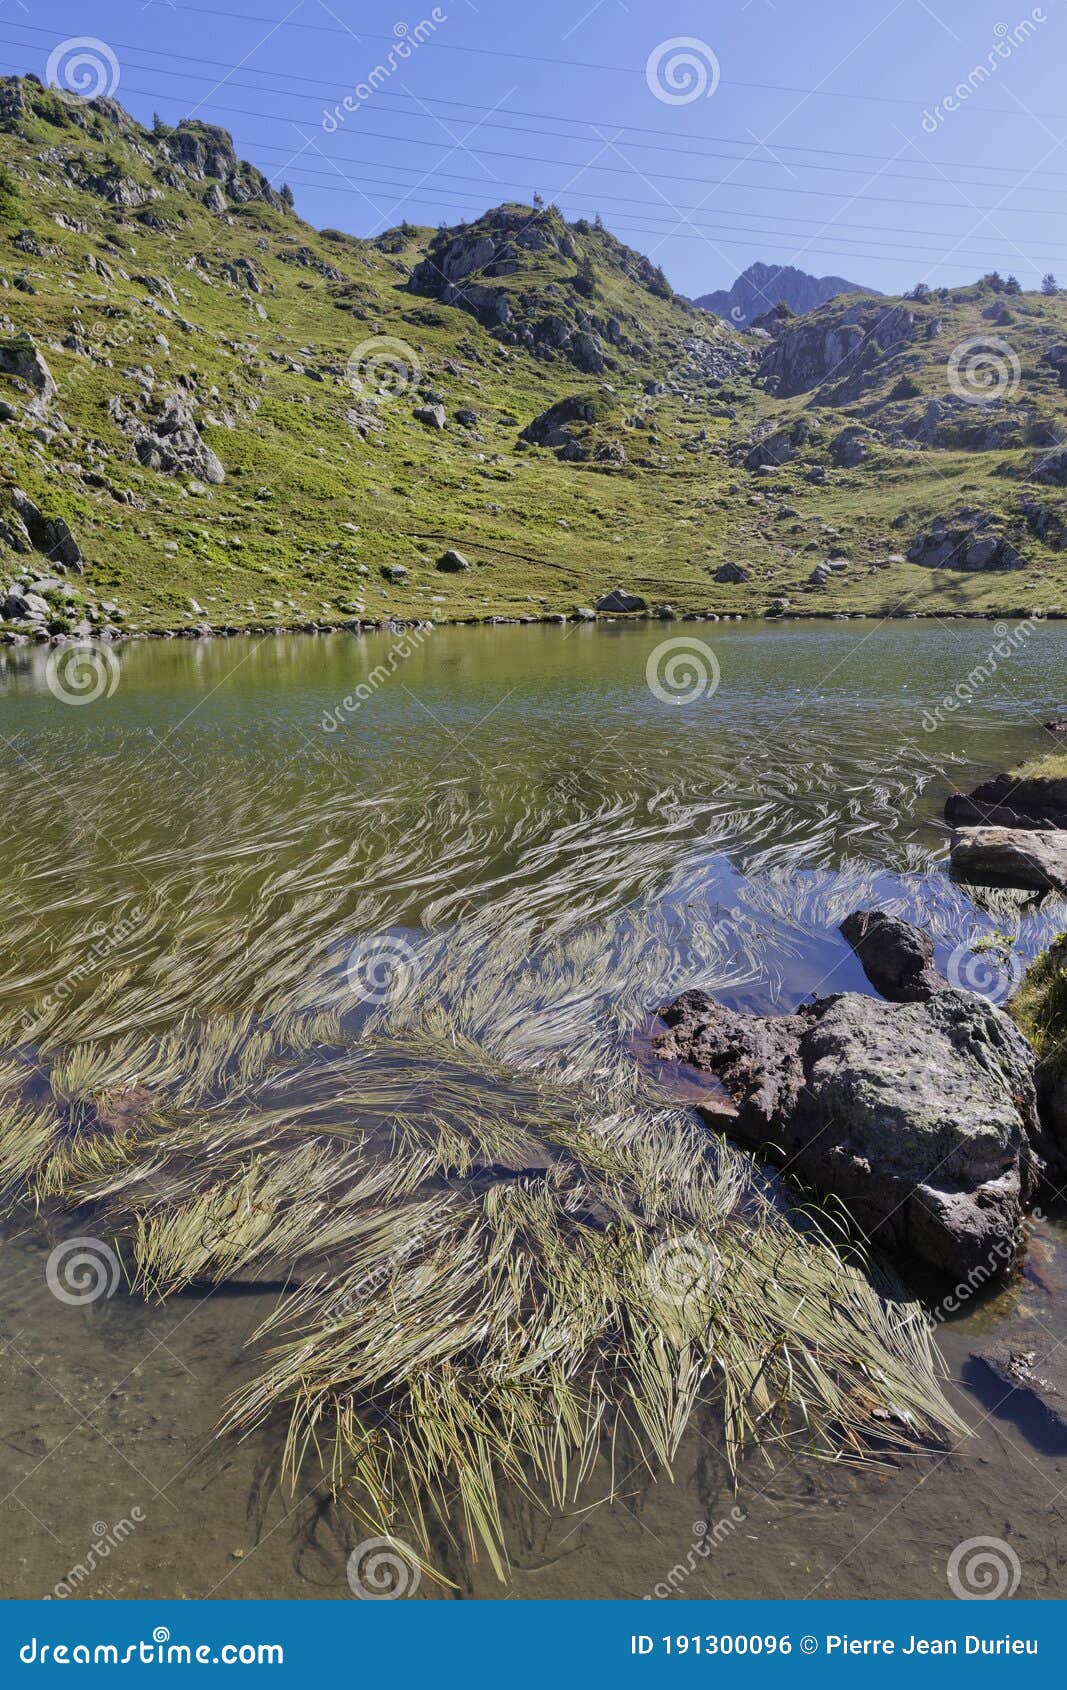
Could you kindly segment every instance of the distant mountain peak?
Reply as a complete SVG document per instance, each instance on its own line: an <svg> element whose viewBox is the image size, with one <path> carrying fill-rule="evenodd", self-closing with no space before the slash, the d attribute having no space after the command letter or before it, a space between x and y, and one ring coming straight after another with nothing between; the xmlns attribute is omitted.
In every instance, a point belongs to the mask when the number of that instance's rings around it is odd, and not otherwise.
<svg viewBox="0 0 1067 1690"><path fill-rule="evenodd" d="M694 304L729 321L737 327L745 327L776 305L783 302L799 315L812 310L839 294L856 292L880 297L879 291L835 275L816 277L792 266L778 266L755 262L746 269L728 290L721 289L697 298Z"/></svg>

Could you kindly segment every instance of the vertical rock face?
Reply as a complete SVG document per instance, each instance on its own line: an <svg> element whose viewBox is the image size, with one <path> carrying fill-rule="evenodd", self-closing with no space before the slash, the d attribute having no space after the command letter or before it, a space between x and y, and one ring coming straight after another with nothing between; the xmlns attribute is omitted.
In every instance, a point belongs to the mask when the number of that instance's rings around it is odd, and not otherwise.
<svg viewBox="0 0 1067 1690"><path fill-rule="evenodd" d="M903 304L883 305L865 300L820 311L816 316L787 323L764 355L759 373L770 391L783 398L823 387L826 403L846 403L860 395L869 376L876 373L887 359L910 344L916 332L915 315Z"/></svg>
<svg viewBox="0 0 1067 1690"><path fill-rule="evenodd" d="M32 396L26 408L27 414L44 418L58 390L50 368L31 335L22 332L0 341L0 373L14 377L28 388Z"/></svg>
<svg viewBox="0 0 1067 1690"><path fill-rule="evenodd" d="M1022 1239L1023 1204L1033 1195L1041 1163L1032 1146L1039 1136L1032 1050L1010 1019L980 996L947 988L924 1002L890 1004L855 993L819 1000L786 1017L750 1017L725 1011L704 993L688 992L663 1012L669 1030L657 1039L658 1051L714 1075L726 1088L736 1112L724 1129L748 1148L783 1166L793 1178L841 1201L865 1236L908 1268L923 1264L959 1281L978 1269L995 1275L1010 1264ZM722 1127L723 1115L711 1106L708 1118Z"/></svg>
<svg viewBox="0 0 1067 1690"><path fill-rule="evenodd" d="M150 425L138 430L134 437L134 449L139 461L147 467L170 473L186 472L213 484L221 484L225 478L225 470L217 455L203 440L190 412L178 394L171 394L164 402L158 415Z"/></svg>

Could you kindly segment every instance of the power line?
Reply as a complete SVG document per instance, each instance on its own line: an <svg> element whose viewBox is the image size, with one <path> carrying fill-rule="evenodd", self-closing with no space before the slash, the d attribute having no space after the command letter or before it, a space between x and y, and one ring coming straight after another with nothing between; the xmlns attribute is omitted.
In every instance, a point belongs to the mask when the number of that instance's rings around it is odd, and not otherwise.
<svg viewBox="0 0 1067 1690"><path fill-rule="evenodd" d="M785 232L777 243L760 242L746 229L723 230L684 220L668 228L649 225L650 219L642 218L640 213L622 212L611 216L614 226L632 229L641 234L664 238L682 238L685 231L692 231L686 238L699 239L706 245L731 245L778 253L791 237ZM869 253L849 251L819 245L818 256L865 260L880 257L889 262L927 261L932 258L948 266L972 273L982 254L971 255L971 263L950 261L927 249L898 248ZM394 192L407 189L409 185L364 179L362 186L337 184L336 177L319 172L308 173L314 180L298 171L290 173L290 179L298 186L320 188L323 176L334 185L331 191L363 198L373 205L366 188L383 188ZM428 202L466 209L471 203L470 196L460 196L452 190L424 196ZM812 250L818 237L796 236L797 241L804 241L804 250ZM397 204L402 205L417 198L415 190ZM1003 255L987 254L993 261L1003 263ZM1048 255L1042 247L1042 258ZM826 238L833 239L831 231Z"/></svg>
<svg viewBox="0 0 1067 1690"><path fill-rule="evenodd" d="M833 235L840 230L857 229L894 235L909 234L943 239L944 231L921 228L903 229L899 226L888 226L840 221L836 219L829 225L825 219L747 212L743 210L716 212L713 206L682 206L671 204L666 208L680 217L691 211L702 211L712 216L733 217L759 217L760 222L752 232L757 234L763 232L765 223L799 223ZM521 185L524 189L532 186L528 180L520 183L517 176L488 183L484 177L454 172L434 171L432 179L434 183L440 180L458 182L483 188ZM616 204L643 207L640 215L657 216L661 202L627 196L605 194L597 192L596 205ZM424 174L411 167L345 153L338 155L348 162L420 176L418 186L425 179ZM286 154L287 161L295 163L297 168L307 168L294 159L292 149L256 140L255 145L258 150ZM550 198L578 200L583 204L589 203L589 196L581 196L569 190L560 190ZM330 181L343 174L336 165L332 173L318 172ZM794 235L802 239L804 234L795 230L785 230L782 237L787 240ZM856 243L884 247L889 243L864 241ZM410 184L394 181L383 185L402 188ZM967 237L960 245L973 245L976 237ZM1064 246L1062 242L1047 243L1050 249ZM698 226L712 229L714 225L705 223Z"/></svg>
<svg viewBox="0 0 1067 1690"><path fill-rule="evenodd" d="M420 48L473 54L522 62L543 64L554 68L646 76L646 66L617 65L575 60L564 60L524 52L442 40L430 36L421 43ZM251 22L329 35L345 35L360 42L367 40L397 44L398 36L364 30L359 32L335 26L308 23L292 17L281 19L200 6L175 4L171 1L175 12L223 18L244 23ZM722 77L719 85L812 97L835 98L905 106L914 111L917 99L846 90L816 89ZM1025 108L1006 108L986 106L980 111L975 107L975 115L986 116L993 113L1008 116L1040 117L1050 121L1067 121L1067 114L1033 112ZM923 106L938 105L938 99L926 99ZM959 110L969 110L962 103Z"/></svg>
<svg viewBox="0 0 1067 1690"><path fill-rule="evenodd" d="M561 169L573 169L582 174L592 171L687 183L710 190L723 188L751 193L788 193L790 197L844 198L848 190L787 187L763 183L758 184L726 178L711 182L696 177L679 177L636 171L633 167L600 165L565 159L548 159L524 153L513 153L497 149L477 148L477 156L496 157ZM1003 205L983 206L966 200L947 202L891 196L865 194L852 197L870 203L902 205L912 209L941 209L982 214L990 212L1023 216L1063 216L1061 206L1006 209ZM197 108L287 125L298 128L301 120L290 115L239 108L207 100ZM364 129L360 132L368 137L406 146L440 147L442 142L420 140ZM154 90L130 87L130 93L183 106L184 99Z"/></svg>
<svg viewBox="0 0 1067 1690"><path fill-rule="evenodd" d="M502 123L493 115L498 109L466 101L449 100L442 97L395 93L377 88L374 102L412 102L421 107L442 106L484 114L476 127L520 133L543 133L545 138L585 141L595 138L588 135L555 135L548 131L531 130L521 126ZM552 123L583 123L594 129L615 129L635 134L669 137L670 145L658 146L651 142L629 143L650 150L678 153L679 137L675 131L604 118L596 119L541 112L507 106L506 115L526 117ZM904 162L896 156L867 153L853 149L839 149L775 141L773 153L800 152L813 153L826 157L841 157L881 164ZM229 73L234 67L227 63L173 52L140 44L110 41L113 48L204 66ZM244 71L257 76L283 78L288 88L294 81L313 85L335 96L338 84L286 71L259 70L252 66L241 66ZM741 147L750 155L755 145L765 145L753 136L693 135L687 132L683 140L688 150L696 141ZM1016 171L1020 167L964 160L928 159L921 157L916 163L928 163L939 169L977 169L989 171ZM29 24L20 19L13 19L12 26L53 39L55 30ZM226 85L273 94L284 91L236 81L227 73ZM1034 167L1028 174L1047 176L1062 180L1067 179L1067 172ZM188 73L166 71L158 66L133 64L132 68L182 77ZM432 113L425 111L408 112L406 108L401 114L432 120ZM8 40L8 44L33 49L33 44ZM187 79L210 81L212 78L196 78L190 73ZM815 168L798 161L797 168ZM913 179L936 181L937 177ZM988 183L971 185L997 186Z"/></svg>
<svg viewBox="0 0 1067 1690"><path fill-rule="evenodd" d="M667 208L678 215L669 216L654 204L615 196L617 201L644 209L612 213L613 220L624 219L632 227L639 218L644 225L651 223L660 227L645 228L642 232L662 235L676 229L706 230L713 235L720 235L719 225L692 220L683 216L681 207ZM900 245L841 235L840 244L876 249L870 256L888 255L896 251L915 257L930 257L932 249ZM293 171L287 170L287 177L301 185L316 187L321 183L336 185L338 178L347 181L342 171L316 171L297 161ZM810 247L821 240L837 238L837 230L849 225L817 224L819 233L811 237L797 231L781 231L779 245L795 239ZM395 191L418 190L423 184L361 178L359 183L349 183L349 191L359 193L362 187L384 188ZM423 196L428 202L470 205L473 196L461 194L454 190L435 189ZM1003 252L997 253L984 249L963 255L977 262L983 258L1002 263L1006 260ZM720 230L723 236L730 233L757 236L761 233L774 233L758 227L750 230L734 223ZM586 198L565 190L552 197L556 200L587 204ZM453 176L449 179L462 181L484 188L488 186L481 178ZM1042 254L1067 249L1064 242L1042 244ZM383 165L367 160L376 169L403 170L403 166ZM940 231L916 230L911 232L919 236L927 234L940 239ZM841 253L837 256L863 258L869 255L862 252ZM491 185L497 187L514 186L514 179ZM602 196L598 203L607 202L612 196ZM690 207L695 211L704 208Z"/></svg>

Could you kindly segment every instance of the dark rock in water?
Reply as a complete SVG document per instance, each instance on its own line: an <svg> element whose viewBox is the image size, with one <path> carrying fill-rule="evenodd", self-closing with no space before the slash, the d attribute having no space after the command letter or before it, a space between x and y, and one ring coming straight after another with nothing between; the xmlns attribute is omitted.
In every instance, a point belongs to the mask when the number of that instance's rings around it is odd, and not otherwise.
<svg viewBox="0 0 1067 1690"><path fill-rule="evenodd" d="M846 917L839 930L856 953L871 984L888 1000L899 1003L924 1001L948 987L948 982L933 965L933 942L921 930L902 919L877 910L859 910Z"/></svg>
<svg viewBox="0 0 1067 1690"><path fill-rule="evenodd" d="M1032 828L973 827L958 829L953 836L950 854L950 865L954 877L966 883L994 887L1009 887L1040 892L1067 892L1067 832Z"/></svg>
<svg viewBox="0 0 1067 1690"><path fill-rule="evenodd" d="M950 794L945 805L945 819L954 826L987 825L1008 828L1058 829L1067 827L1067 779L1031 778L1020 779L1009 774L1002 774L977 786L968 794ZM1050 731L1067 731L1067 722L1061 730L1050 725Z"/></svg>
<svg viewBox="0 0 1067 1690"><path fill-rule="evenodd" d="M597 600L595 608L599 611L622 613L643 611L647 608L645 600L639 596L625 591L619 587L610 591Z"/></svg>
<svg viewBox="0 0 1067 1690"><path fill-rule="evenodd" d="M1043 724L1045 731L1055 734L1067 734L1067 718L1062 717L1049 720Z"/></svg>
<svg viewBox="0 0 1067 1690"><path fill-rule="evenodd" d="M663 1013L669 1030L655 1040L658 1052L713 1075L724 1084L738 1112L727 1129L734 1138L826 1196L839 1198L868 1239L906 1264L920 1262L959 1279L992 1259L999 1273L1010 1264L1022 1239L1023 1205L1034 1191L1041 1165L1030 1140L1038 1132L1033 1051L1009 1018L982 997L948 988L922 1003L891 1004L853 993L818 1000L783 1018L732 1014L701 991L685 993ZM722 1126L721 1112L712 1108L708 1119Z"/></svg>
<svg viewBox="0 0 1067 1690"><path fill-rule="evenodd" d="M996 1389L995 1411L1016 1421L1033 1444L1050 1452L1067 1453L1067 1348L1042 1322L1033 1320L1013 1323L1009 1338L1002 1338L971 1351L973 1360L992 1374Z"/></svg>

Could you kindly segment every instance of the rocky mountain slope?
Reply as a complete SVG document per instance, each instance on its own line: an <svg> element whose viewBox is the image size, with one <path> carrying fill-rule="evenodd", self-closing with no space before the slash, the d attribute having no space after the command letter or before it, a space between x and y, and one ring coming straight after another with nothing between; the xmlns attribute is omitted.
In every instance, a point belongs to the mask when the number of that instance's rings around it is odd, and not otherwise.
<svg viewBox="0 0 1067 1690"><path fill-rule="evenodd" d="M694 303L703 309L719 316L739 327L750 325L776 306L784 305L797 314L807 313L840 294L862 293L869 296L880 297L877 290L834 276L817 277L792 266L777 266L754 261L736 280L729 289L720 289L696 298Z"/></svg>
<svg viewBox="0 0 1067 1690"><path fill-rule="evenodd" d="M15 77L0 81L0 630L6 642L89 631L304 626L403 619L570 616L622 588L617 604L713 614L846 614L1055 610L1063 598L1067 468L1067 305L1060 296L1020 295L997 278L912 300L837 297L805 317L774 313L759 331L741 333L674 295L659 269L594 223L568 223L554 207L502 205L468 225L434 231L405 224L369 241L302 223L287 191L237 159L227 133L197 122L143 129L111 99L88 102Z"/></svg>

